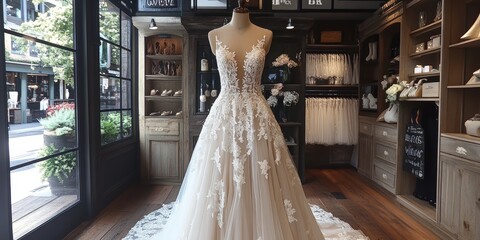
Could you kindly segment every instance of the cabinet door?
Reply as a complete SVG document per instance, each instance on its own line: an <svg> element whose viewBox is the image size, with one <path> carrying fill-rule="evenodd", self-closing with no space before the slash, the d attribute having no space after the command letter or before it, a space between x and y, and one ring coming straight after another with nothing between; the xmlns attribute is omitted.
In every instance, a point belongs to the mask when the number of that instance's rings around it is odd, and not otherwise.
<svg viewBox="0 0 480 240"><path fill-rule="evenodd" d="M439 172L440 174L439 178L441 182L440 191L441 189L440 197L441 201L440 212L440 221L441 225L447 229L451 233L456 235L458 233L459 213L460 190L459 186L460 182L460 170L454 159L442 154L440 157L440 168Z"/></svg>
<svg viewBox="0 0 480 240"><path fill-rule="evenodd" d="M358 152L359 150L358 161L358 171L363 175L367 177L371 178L371 173L373 157L372 154L373 150L373 141L372 137L364 134L359 134L359 147Z"/></svg>
<svg viewBox="0 0 480 240"><path fill-rule="evenodd" d="M147 156L148 166L149 180L162 180L181 181L180 157L179 159L181 142L177 139L159 138L154 138L150 137L152 138L147 138Z"/></svg>
<svg viewBox="0 0 480 240"><path fill-rule="evenodd" d="M472 167L463 169L461 175L461 183L459 187L461 192L460 199L460 222L459 235L458 233L459 239L480 239L480 169Z"/></svg>

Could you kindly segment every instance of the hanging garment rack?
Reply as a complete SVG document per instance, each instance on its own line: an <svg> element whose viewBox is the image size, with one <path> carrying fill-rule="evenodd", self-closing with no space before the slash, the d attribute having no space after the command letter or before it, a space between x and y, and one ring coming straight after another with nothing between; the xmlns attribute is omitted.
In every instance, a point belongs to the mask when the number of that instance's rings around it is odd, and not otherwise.
<svg viewBox="0 0 480 240"><path fill-rule="evenodd" d="M305 97L327 97L348 98L358 98L358 86L354 85L353 86L331 85L307 85L306 88L305 93Z"/></svg>

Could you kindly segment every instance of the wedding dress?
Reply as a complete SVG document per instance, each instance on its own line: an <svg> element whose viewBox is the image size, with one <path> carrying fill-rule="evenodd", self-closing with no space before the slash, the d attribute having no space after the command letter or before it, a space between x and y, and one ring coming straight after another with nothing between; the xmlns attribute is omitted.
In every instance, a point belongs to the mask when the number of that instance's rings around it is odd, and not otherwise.
<svg viewBox="0 0 480 240"><path fill-rule="evenodd" d="M176 202L168 204L146 216L133 227L125 239L196 240L295 240L324 239L321 230L332 239L365 239L363 234L316 206L310 206L307 202L303 189L280 128L266 101L261 92L259 83L263 69L266 53L263 46L266 38L261 39L245 56L243 67L245 74L240 80L237 75L237 62L234 53L217 38L216 43L217 62L221 80L221 92L211 109L199 137Z"/></svg>

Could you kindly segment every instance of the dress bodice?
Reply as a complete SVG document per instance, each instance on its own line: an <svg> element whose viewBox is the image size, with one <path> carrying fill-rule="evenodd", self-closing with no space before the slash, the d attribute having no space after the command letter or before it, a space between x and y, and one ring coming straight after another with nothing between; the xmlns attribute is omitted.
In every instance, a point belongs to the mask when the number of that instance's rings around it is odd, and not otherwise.
<svg viewBox="0 0 480 240"><path fill-rule="evenodd" d="M251 50L245 53L245 59L243 65L244 75L240 80L238 77L238 64L235 57L236 55L235 51L230 51L228 47L224 44L216 37L216 56L221 82L221 92L226 93L235 93L258 92L260 88L260 80L264 65L266 52L264 48L265 40L265 35L262 39L258 40L257 44L253 45Z"/></svg>

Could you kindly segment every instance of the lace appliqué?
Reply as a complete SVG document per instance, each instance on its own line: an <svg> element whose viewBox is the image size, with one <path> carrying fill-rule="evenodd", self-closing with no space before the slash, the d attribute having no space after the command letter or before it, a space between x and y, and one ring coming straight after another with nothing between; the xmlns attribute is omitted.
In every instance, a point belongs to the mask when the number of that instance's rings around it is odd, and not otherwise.
<svg viewBox="0 0 480 240"><path fill-rule="evenodd" d="M217 214L217 220L219 228L223 228L223 211L225 204L225 186L224 182L221 180L216 182L213 192L210 190L208 193L207 198L211 199L213 203L208 205L207 208L208 210L212 210L212 217L214 217L216 212Z"/></svg>
<svg viewBox="0 0 480 240"><path fill-rule="evenodd" d="M290 200L286 199L285 198L284 203L285 209L287 213L289 223L292 223L297 221L297 219L293 216L296 211L293 207Z"/></svg>
<svg viewBox="0 0 480 240"><path fill-rule="evenodd" d="M213 159L214 162L219 172L220 174L221 172L221 165L220 158L221 158L220 154L220 150L221 149L217 148L214 154Z"/></svg>
<svg viewBox="0 0 480 240"><path fill-rule="evenodd" d="M267 160L263 160L262 162L258 161L258 164L260 165L262 176L263 174L268 181L268 171L271 167L268 165L268 161Z"/></svg>

